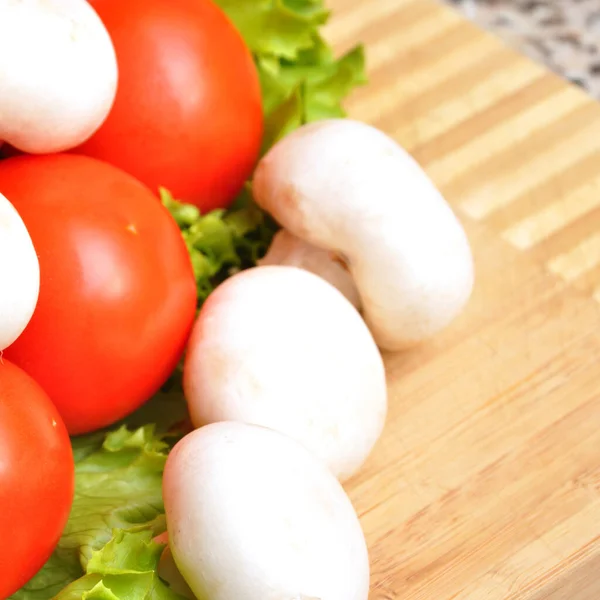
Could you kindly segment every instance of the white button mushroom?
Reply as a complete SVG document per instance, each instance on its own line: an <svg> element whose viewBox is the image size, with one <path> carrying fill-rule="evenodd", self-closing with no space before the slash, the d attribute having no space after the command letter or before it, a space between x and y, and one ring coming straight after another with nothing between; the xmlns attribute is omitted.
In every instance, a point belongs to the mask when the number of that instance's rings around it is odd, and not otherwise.
<svg viewBox="0 0 600 600"><path fill-rule="evenodd" d="M257 203L266 210L285 228L298 237L320 248L334 252L344 257L360 294L363 314L379 346L389 350L402 349L431 336L450 323L462 310L471 294L474 276L472 255L466 235L450 207L414 159L393 140L380 131L366 124L346 119L332 119L307 125L286 136L271 149L258 165L254 178L253 191Z"/></svg>
<svg viewBox="0 0 600 600"><path fill-rule="evenodd" d="M341 485L327 469L301 445L286 436L268 429L247 424L230 422L210 425L188 434L171 452L164 471L163 490L171 551L181 573L197 597L213 600L367 600L369 584L369 561L365 540L356 514Z"/></svg>
<svg viewBox="0 0 600 600"><path fill-rule="evenodd" d="M48 153L61 151L77 146L88 138L98 129L109 113L115 97L117 82L117 62L112 42L101 20L86 0L5 0L0 3L0 138L23 151L31 153Z"/></svg>
<svg viewBox="0 0 600 600"><path fill-rule="evenodd" d="M211 294L201 310L190 337L184 367L184 390L193 424L197 427L220 421L242 421L272 428L295 438L316 454L340 479L347 479L361 467L382 432L387 410L387 393L384 366L376 344L360 315L338 290L314 274L295 267L283 266L260 266L237 274L224 282Z"/></svg>
<svg viewBox="0 0 600 600"><path fill-rule="evenodd" d="M30 321L38 300L40 280L39 262L30 236L19 214L7 198L0 194L0 351L4 350L16 340Z"/></svg>
<svg viewBox="0 0 600 600"><path fill-rule="evenodd" d="M299 267L311 272L326 280L340 291L356 308L360 310L360 298L352 277L343 261L335 254L312 245L292 234L283 228L276 233L266 255L258 261L258 265L285 265Z"/></svg>

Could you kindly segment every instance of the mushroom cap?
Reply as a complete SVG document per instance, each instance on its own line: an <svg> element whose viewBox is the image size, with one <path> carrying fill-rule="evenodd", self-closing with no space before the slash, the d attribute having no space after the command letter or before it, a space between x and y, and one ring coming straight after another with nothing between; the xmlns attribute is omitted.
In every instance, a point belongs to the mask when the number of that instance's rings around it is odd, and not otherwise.
<svg viewBox="0 0 600 600"><path fill-rule="evenodd" d="M97 130L108 115L115 97L118 77L116 56L110 37L98 15L86 0L28 0L19 2L0 2L0 137L18 149L30 153L52 153L72 148L83 142Z"/></svg>
<svg viewBox="0 0 600 600"><path fill-rule="evenodd" d="M360 298L352 277L343 261L332 252L314 246L294 235L285 229L281 229L275 235L265 256L258 261L258 265L287 265L302 268L323 278L339 290L351 303L356 308L360 310Z"/></svg>
<svg viewBox="0 0 600 600"><path fill-rule="evenodd" d="M163 490L171 551L179 569L196 596L213 600L229 600L236 598L247 600L367 600L369 584L369 560L365 541L358 518L344 490L328 469L302 446L290 438L269 429L237 422L225 422L206 426L189 434L175 446L168 459L164 473Z"/></svg>
<svg viewBox="0 0 600 600"><path fill-rule="evenodd" d="M203 306L191 334L184 366L184 390L193 424L197 427L220 421L241 421L273 428L298 440L313 452L341 479L347 479L361 467L382 432L387 410L387 392L384 365L378 349L361 316L339 291L318 276L296 267L284 266L260 266L239 273L225 281L209 297Z"/></svg>
<svg viewBox="0 0 600 600"><path fill-rule="evenodd" d="M366 124L346 119L331 119L306 125L280 140L259 163L253 181L253 191L256 202L273 216L286 230L315 246L338 253L346 260L360 295L364 317L380 347L390 350L405 348L433 335L450 323L462 310L471 294L474 276L473 258L465 232L450 207L415 160L392 139L379 130Z"/></svg>
<svg viewBox="0 0 600 600"><path fill-rule="evenodd" d="M0 194L0 352L8 347L19 337L29 322L36 307L39 293L40 279L39 261L31 239L24 223L16 210L6 197Z"/></svg>

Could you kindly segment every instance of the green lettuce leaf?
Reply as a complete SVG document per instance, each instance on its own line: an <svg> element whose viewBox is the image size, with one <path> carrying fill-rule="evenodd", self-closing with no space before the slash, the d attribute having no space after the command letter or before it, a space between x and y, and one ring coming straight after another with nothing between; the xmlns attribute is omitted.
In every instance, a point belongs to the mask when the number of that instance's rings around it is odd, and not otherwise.
<svg viewBox="0 0 600 600"><path fill-rule="evenodd" d="M265 121L265 137L262 148L263 153L285 135L304 124L318 119L344 117L343 101L353 88L366 82L363 47L358 46L337 60L331 49L320 34L320 27L327 22L329 15L322 0L215 0L237 27L253 54L261 83Z"/></svg>
<svg viewBox="0 0 600 600"><path fill-rule="evenodd" d="M148 525L128 530L118 529L114 531L111 540L99 550L94 552L87 564L87 574L63 589L55 600L73 600L81 598L89 600L118 600L125 597L132 600L181 600L182 597L169 588L167 584L160 579L157 573L158 565L165 545L153 542L154 532Z"/></svg>
<svg viewBox="0 0 600 600"><path fill-rule="evenodd" d="M347 115L342 107L342 102L352 89L365 82L364 67L365 61L362 47L357 47L339 60L335 60L322 40L318 39L315 47L302 53L300 57L306 57L305 61L292 64L280 63L276 65L259 60L257 64L261 78L266 113L265 132L262 150L263 154L275 143L289 133L304 124L327 118L341 118Z"/></svg>
<svg viewBox="0 0 600 600"><path fill-rule="evenodd" d="M167 190L161 189L162 201L178 223L191 258L197 287L198 302L200 306L217 285L236 272L254 265L265 253L277 228L273 221L253 203L249 191L245 191L230 210L214 210L204 215L195 207L177 202Z"/></svg>
<svg viewBox="0 0 600 600"><path fill-rule="evenodd" d="M160 581L155 571L161 546L150 542L153 537L165 531L166 527L162 497L162 475L169 448L186 430L172 430L158 435L155 425L146 425L133 430L123 425L113 431L74 439L73 446L76 463L76 486L75 497L69 521L58 548L43 569L23 588L12 596L12 600L68 600L76 598L113 598L110 593L120 600L178 600L179 596L170 591L167 585ZM169 400L160 396L155 402L170 413L165 414L164 422L174 421L169 409L179 415L181 403L177 394Z"/></svg>
<svg viewBox="0 0 600 600"><path fill-rule="evenodd" d="M257 55L269 55L294 60L301 50L312 47L315 33L318 27L325 23L329 15L321 0L216 0L217 4L221 7L241 33L250 50Z"/></svg>

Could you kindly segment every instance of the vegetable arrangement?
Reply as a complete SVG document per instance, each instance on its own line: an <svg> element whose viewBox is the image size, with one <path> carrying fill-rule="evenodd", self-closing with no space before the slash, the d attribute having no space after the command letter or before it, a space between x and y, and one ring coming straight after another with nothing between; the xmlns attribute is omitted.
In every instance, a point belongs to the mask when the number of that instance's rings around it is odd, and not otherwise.
<svg viewBox="0 0 600 600"><path fill-rule="evenodd" d="M0 551L0 600L233 600L367 600L370 562L359 520L341 484L359 471L382 433L388 406L383 350L398 350L428 339L450 323L466 305L473 285L473 263L466 235L447 204L416 163L394 141L372 127L346 118L340 103L354 87L365 82L362 48L336 59L319 32L329 15L319 0L27 0L0 5L0 139L0 325L0 522L10 538Z"/></svg>

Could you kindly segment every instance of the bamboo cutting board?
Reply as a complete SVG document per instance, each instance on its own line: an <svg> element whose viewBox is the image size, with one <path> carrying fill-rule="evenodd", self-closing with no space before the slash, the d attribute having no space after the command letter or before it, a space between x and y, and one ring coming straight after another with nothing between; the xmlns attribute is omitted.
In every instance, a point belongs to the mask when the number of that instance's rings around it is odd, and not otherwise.
<svg viewBox="0 0 600 600"><path fill-rule="evenodd" d="M598 600L600 596L600 106L581 91L515 53L450 10L429 0L330 0L334 16L326 34L341 52L361 40L368 46L370 85L356 93L347 105L351 115L388 131L418 159L448 199L469 233L476 259L478 282L466 313L437 339L410 352L386 357L392 394L387 430L365 469L348 485L370 545L373 585L371 599L450 600Z"/></svg>

